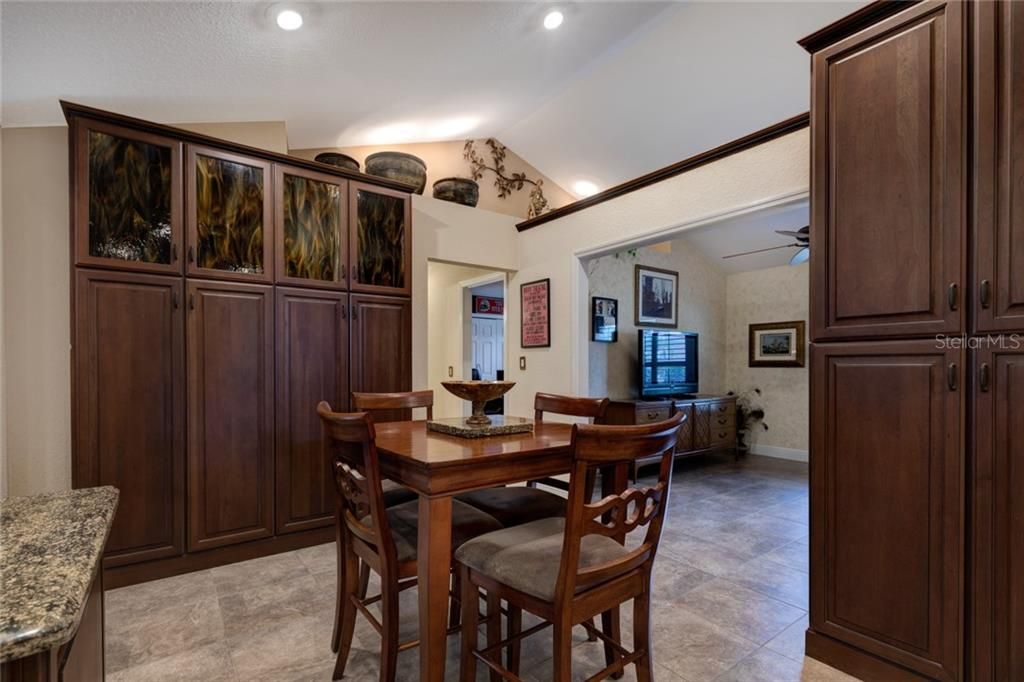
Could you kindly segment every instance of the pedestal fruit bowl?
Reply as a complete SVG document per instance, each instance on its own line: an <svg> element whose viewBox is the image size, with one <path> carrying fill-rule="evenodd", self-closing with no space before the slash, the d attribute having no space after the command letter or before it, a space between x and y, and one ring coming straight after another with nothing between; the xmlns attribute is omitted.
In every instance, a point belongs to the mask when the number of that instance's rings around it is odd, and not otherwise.
<svg viewBox="0 0 1024 682"><path fill-rule="evenodd" d="M516 384L512 381L455 380L441 382L444 388L455 396L472 403L472 415L465 420L466 424L474 426L488 426L493 422L484 412L484 407L487 402L502 396Z"/></svg>

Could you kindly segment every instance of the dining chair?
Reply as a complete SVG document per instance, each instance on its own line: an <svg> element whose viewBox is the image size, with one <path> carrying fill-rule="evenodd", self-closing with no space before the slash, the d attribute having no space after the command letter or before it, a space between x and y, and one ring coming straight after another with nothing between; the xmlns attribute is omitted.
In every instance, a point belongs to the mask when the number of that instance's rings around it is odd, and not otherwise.
<svg viewBox="0 0 1024 682"><path fill-rule="evenodd" d="M337 607L334 638L338 643L337 660L332 679L341 679L349 656L357 613L362 614L382 637L380 676L382 682L395 681L398 652L418 646L418 640L399 642L399 593L417 584L418 500L391 506L385 504L375 441L375 431L372 417L365 413L334 413L327 402L319 402L317 411L323 423L330 450L332 467L336 489L336 523L337 543L342 555L338 565ZM470 506L454 501L452 508L452 549L477 536L501 528L496 519ZM359 592L359 562L378 573L381 587L380 594L368 598ZM377 602L381 602L381 619L377 619L368 607Z"/></svg>
<svg viewBox="0 0 1024 682"><path fill-rule="evenodd" d="M527 523L540 519L565 515L566 497L537 487L538 483L567 491L569 486L565 481L553 478L543 478L528 482L526 487L519 486L488 488L457 495L456 499L471 505L495 517L506 527ZM566 396L544 393L536 393L534 402L535 422L543 422L545 413L593 419L596 424L604 420L609 400L605 398L591 398ZM589 473L587 488L592 492L595 478Z"/></svg>
<svg viewBox="0 0 1024 682"><path fill-rule="evenodd" d="M504 679L518 680L520 640L549 626L553 627L553 682L568 682L571 678L572 626L582 624L605 643L606 667L587 680L603 680L635 664L638 682L648 682L653 678L650 617L652 567L661 536L671 479L673 458L680 427L688 416L681 411L664 421L636 426L574 425L572 435L573 458L567 516L550 518L482 535L462 545L455 554L463 591L461 681L474 682L478 659ZM585 496L586 473L596 467L625 466L639 458L660 456L660 472L654 486L634 487L592 503ZM475 597L481 588L487 591L488 619L492 618L491 605L501 600L507 601L509 616L507 638L498 642L489 637L486 648L478 649L479 619ZM633 599L633 651L626 650L618 633L605 634L587 623L594 616L615 614L621 604ZM544 621L522 632L521 615L523 608ZM630 549L624 544L627 535L646 526L642 541ZM509 648L507 668L500 664L500 650Z"/></svg>

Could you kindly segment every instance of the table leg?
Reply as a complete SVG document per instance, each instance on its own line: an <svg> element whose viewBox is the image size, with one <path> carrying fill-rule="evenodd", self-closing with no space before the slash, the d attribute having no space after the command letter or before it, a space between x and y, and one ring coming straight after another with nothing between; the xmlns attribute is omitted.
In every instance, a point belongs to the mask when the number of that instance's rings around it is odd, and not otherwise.
<svg viewBox="0 0 1024 682"><path fill-rule="evenodd" d="M431 497L421 495L419 499L418 542L417 552L418 560L419 632L420 678L421 682L443 682L445 675L448 606L451 557L451 530L452 500L451 496Z"/></svg>

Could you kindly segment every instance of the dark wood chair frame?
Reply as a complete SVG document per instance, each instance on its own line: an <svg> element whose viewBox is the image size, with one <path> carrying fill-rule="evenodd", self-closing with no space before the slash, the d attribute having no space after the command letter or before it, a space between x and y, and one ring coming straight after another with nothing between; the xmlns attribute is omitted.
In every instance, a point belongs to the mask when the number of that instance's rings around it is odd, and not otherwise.
<svg viewBox="0 0 1024 682"><path fill-rule="evenodd" d="M545 412L575 417L590 418L594 424L604 424L607 410L610 400L606 398L591 398L568 396L538 392L535 396L534 407L535 421L543 422ZM528 487L536 487L540 484L568 492L570 487L568 482L557 478L547 477L527 482ZM592 493L596 472L588 472L589 479L589 489Z"/></svg>
<svg viewBox="0 0 1024 682"><path fill-rule="evenodd" d="M399 593L418 584L416 560L399 562L386 511L376 448L373 418L367 413L333 413L328 403L321 401L316 408L324 426L326 444L330 449L334 479L338 494L336 498L336 541L339 549L337 607L332 646L338 655L332 679L341 679L349 656L357 612L363 615L382 638L380 679L387 682L395 679L398 653L419 645L419 639L399 642ZM380 574L381 593L367 599L362 574L368 575L369 568ZM368 607L377 602L382 602L381 620L377 619ZM369 518L369 526L362 521Z"/></svg>
<svg viewBox="0 0 1024 682"><path fill-rule="evenodd" d="M518 682L520 640L553 625L554 651L553 682L569 682L571 676L572 627L580 623L605 643L607 666L587 681L595 682L623 672L628 665L636 664L638 682L648 682L653 678L650 618L652 568L660 538L667 504L675 448L686 413L677 413L667 420L640 426L574 425L572 434L573 466L564 539L554 599L547 601L511 588L464 565L459 565L463 593L461 681L474 682L478 659L490 668L494 676ZM590 504L584 493L587 472L596 467L626 467L640 457L661 456L658 480L653 487L633 487ZM582 538L591 534L604 535L624 544L626 535L642 526L647 526L643 543L620 558L578 570ZM487 591L488 619L494 618L493 605L502 599L508 603L509 622L507 639L496 641L489 632L485 649L477 650L479 623L475 597L481 587ZM617 625L619 605L634 599L634 651L627 651L618 632L599 632L588 621L599 613L607 629L611 618ZM522 632L521 613L523 608L546 621ZM508 647L508 668L500 664L500 649Z"/></svg>
<svg viewBox="0 0 1024 682"><path fill-rule="evenodd" d="M433 419L433 413L434 395L432 390L419 390L421 391L381 393L355 392L351 393L353 409L358 412L368 412L372 414L379 411L410 410L417 408L426 408L426 419Z"/></svg>

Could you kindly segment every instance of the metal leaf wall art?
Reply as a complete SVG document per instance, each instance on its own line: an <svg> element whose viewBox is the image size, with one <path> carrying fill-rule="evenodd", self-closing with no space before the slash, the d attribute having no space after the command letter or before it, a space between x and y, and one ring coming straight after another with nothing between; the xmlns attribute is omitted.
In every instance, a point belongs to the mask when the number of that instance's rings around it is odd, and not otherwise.
<svg viewBox="0 0 1024 682"><path fill-rule="evenodd" d="M167 147L114 136L103 132L90 131L88 139L89 186L89 252L91 256L164 264L171 263L171 183L172 169L171 150Z"/></svg>
<svg viewBox="0 0 1024 682"><path fill-rule="evenodd" d="M203 268L248 273L262 273L264 269L263 257L264 233L263 217L264 205L264 180L261 168L200 155L196 159L196 210L198 239L197 264Z"/></svg>

